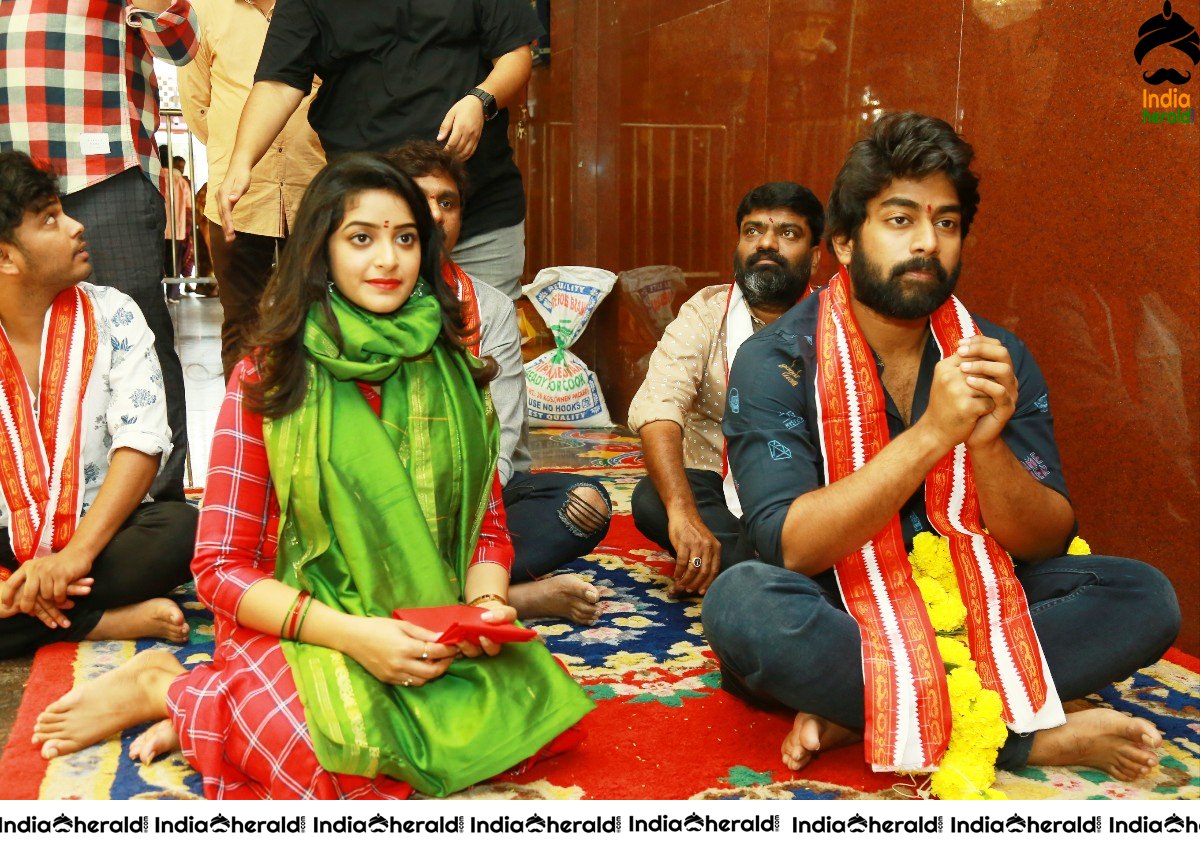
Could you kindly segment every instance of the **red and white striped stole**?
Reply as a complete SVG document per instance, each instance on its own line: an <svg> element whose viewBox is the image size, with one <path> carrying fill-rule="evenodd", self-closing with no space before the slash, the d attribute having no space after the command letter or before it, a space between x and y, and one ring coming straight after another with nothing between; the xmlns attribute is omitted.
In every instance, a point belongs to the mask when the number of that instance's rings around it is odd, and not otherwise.
<svg viewBox="0 0 1200 846"><path fill-rule="evenodd" d="M445 280L455 292L462 305L462 316L464 327L463 345L476 357L480 356L482 333L482 320L474 283L468 274L454 262L447 260L443 267L443 275Z"/></svg>
<svg viewBox="0 0 1200 846"><path fill-rule="evenodd" d="M898 514L865 545L839 561L835 570L843 600L860 627L864 670L866 758L874 770L928 771L936 768L948 744L952 720L944 667L922 597L912 577ZM1061 724L1064 718L1010 557L982 527L976 489L965 445L960 443L937 463L925 482L926 510L933 527L948 540L962 597L966 607L969 645L983 684L1001 695L1006 723L1019 732ZM820 295L816 342L818 366L815 378L823 458L828 485L850 475L876 456L889 442L885 396L872 353L857 324L850 303L850 278L844 266ZM962 339L979 333L964 306L953 296L931 316L931 329L942 356L953 355Z"/></svg>
<svg viewBox="0 0 1200 846"><path fill-rule="evenodd" d="M0 487L9 515L9 534L14 555L19 563L63 549L71 539L79 517L84 487L81 459L83 396L96 358L97 334L92 304L82 289L76 285L60 293L53 302L45 331L38 410L35 415L33 397L7 336L0 327Z"/></svg>

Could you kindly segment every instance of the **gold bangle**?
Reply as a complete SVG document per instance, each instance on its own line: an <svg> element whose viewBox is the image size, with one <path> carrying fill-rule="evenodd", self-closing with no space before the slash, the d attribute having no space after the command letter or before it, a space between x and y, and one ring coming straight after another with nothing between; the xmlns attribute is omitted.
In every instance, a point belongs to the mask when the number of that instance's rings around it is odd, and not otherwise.
<svg viewBox="0 0 1200 846"><path fill-rule="evenodd" d="M467 603L470 606L477 606L485 602L492 601L500 602L499 603L507 606L507 600L503 597L495 594L487 593L479 596Z"/></svg>

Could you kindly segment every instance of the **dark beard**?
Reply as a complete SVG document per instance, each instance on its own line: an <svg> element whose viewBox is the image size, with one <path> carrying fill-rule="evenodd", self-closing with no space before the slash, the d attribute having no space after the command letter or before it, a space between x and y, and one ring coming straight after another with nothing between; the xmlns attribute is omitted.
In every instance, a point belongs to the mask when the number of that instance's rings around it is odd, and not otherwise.
<svg viewBox="0 0 1200 846"><path fill-rule="evenodd" d="M788 309L797 302L807 286L811 272L810 253L806 253L797 266L791 266L782 255L773 251L764 250L753 253L744 263L735 252L734 261L734 277L749 307L762 307L774 309ZM776 261L778 266L747 270L748 265L752 268L754 263L765 258Z"/></svg>
<svg viewBox="0 0 1200 846"><path fill-rule="evenodd" d="M885 281L879 269L869 261L861 249L854 249L849 267L854 296L861 304L886 317L909 320L927 317L950 298L955 289L961 268L961 261L949 274L936 259L914 258L894 266ZM933 271L937 276L930 284L907 285L901 278L908 271Z"/></svg>

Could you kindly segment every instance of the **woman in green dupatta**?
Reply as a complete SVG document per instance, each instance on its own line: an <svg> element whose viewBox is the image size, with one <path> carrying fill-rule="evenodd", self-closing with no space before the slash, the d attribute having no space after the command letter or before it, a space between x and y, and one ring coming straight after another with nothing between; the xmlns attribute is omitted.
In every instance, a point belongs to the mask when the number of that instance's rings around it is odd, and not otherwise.
<svg viewBox="0 0 1200 846"><path fill-rule="evenodd" d="M169 653L150 650L56 703L40 741L48 757L73 751L126 727L158 717L160 721L134 743L132 755L145 761L178 747L202 775L209 798L406 797L412 790L442 796L577 743L576 722L593 706L540 642L437 644L435 633L392 617L393 610L462 604L484 608L483 621L499 626L517 619L506 599L511 557L496 474L497 427L485 383L495 372L494 362L474 359L463 348L460 304L441 277L442 241L420 190L381 156L354 153L323 168L306 191L281 263L264 296L255 354L238 365L218 421L193 565L198 593L217 618L213 663L186 671Z"/></svg>

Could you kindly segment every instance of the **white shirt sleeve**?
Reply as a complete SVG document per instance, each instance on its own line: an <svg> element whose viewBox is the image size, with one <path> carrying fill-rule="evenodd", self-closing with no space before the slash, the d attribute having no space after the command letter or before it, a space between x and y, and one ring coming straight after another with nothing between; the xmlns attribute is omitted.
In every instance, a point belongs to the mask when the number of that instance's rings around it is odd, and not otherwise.
<svg viewBox="0 0 1200 846"><path fill-rule="evenodd" d="M506 485L514 473L514 456L525 434L526 420L526 388L519 333L514 304L507 296L476 280L475 284L482 320L480 356L493 356L500 368L499 374L489 385L493 402L501 429L498 459L498 469L502 485Z"/></svg>
<svg viewBox="0 0 1200 846"><path fill-rule="evenodd" d="M108 318L111 332L110 344L111 363L109 373L110 400L106 413L108 431L112 439L107 458L110 462L115 451L121 448L131 448L148 455L159 455L161 468L169 457L172 449L162 372L154 347L154 336L137 305L127 296L111 289L106 298L111 308Z"/></svg>

